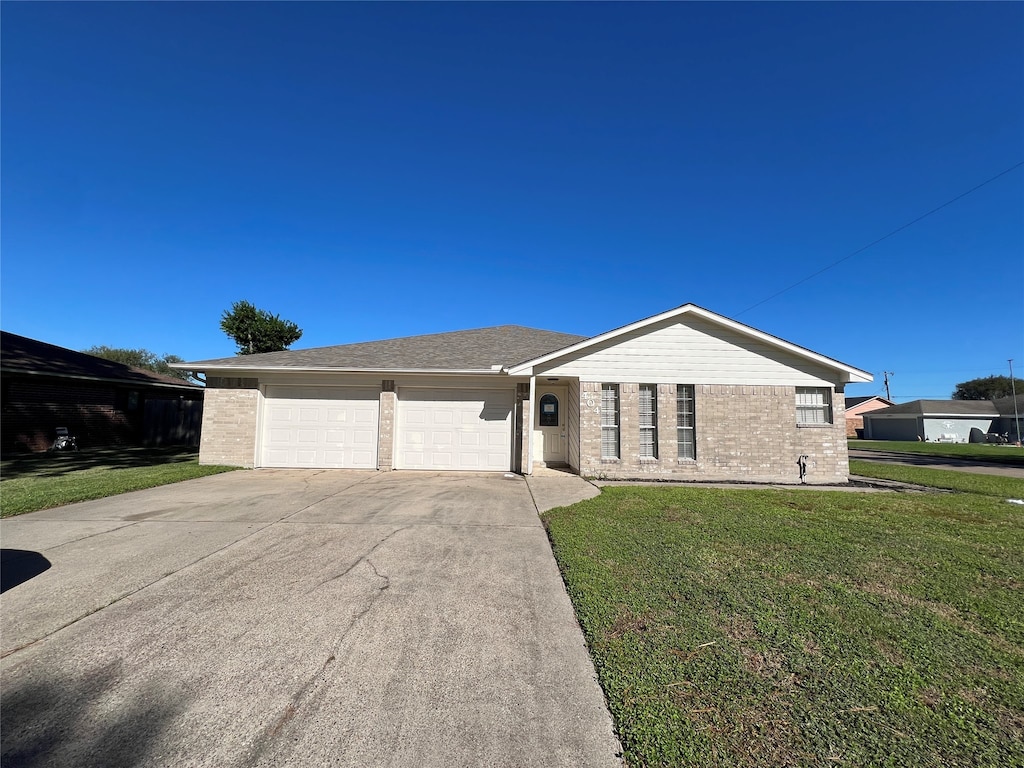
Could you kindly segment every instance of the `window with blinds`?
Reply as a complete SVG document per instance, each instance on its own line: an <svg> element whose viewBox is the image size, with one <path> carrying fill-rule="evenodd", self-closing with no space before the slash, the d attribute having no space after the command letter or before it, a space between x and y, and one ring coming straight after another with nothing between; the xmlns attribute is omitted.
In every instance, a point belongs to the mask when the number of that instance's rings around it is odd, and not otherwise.
<svg viewBox="0 0 1024 768"><path fill-rule="evenodd" d="M796 398L797 423L807 425L825 425L833 423L832 416L831 391L829 388L817 387L796 387Z"/></svg>
<svg viewBox="0 0 1024 768"><path fill-rule="evenodd" d="M677 428L678 458L683 459L695 460L695 407L694 386L679 384L677 388Z"/></svg>
<svg viewBox="0 0 1024 768"><path fill-rule="evenodd" d="M601 459L618 459L620 454L619 427L619 388L617 384L602 384L601 395Z"/></svg>
<svg viewBox="0 0 1024 768"><path fill-rule="evenodd" d="M657 396L656 385L646 385L642 384L639 388L638 413L639 431L639 455L641 459L648 458L657 459Z"/></svg>

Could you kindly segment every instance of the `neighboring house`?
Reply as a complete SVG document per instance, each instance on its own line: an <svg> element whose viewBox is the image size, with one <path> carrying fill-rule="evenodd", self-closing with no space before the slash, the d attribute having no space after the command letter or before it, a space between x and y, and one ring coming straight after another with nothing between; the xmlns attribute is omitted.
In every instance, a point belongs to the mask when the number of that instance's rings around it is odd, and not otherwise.
<svg viewBox="0 0 1024 768"><path fill-rule="evenodd" d="M183 364L178 367L207 372L207 386L200 462L244 466L509 471L531 474L536 467L564 467L588 477L799 482L799 457L806 456L807 483L844 482L848 475L843 393L845 383L871 381L871 374L689 304L591 338L512 325L303 350L268 353Z"/></svg>
<svg viewBox="0 0 1024 768"><path fill-rule="evenodd" d="M1000 417L993 423L991 431L1001 435L1009 436L1009 441L1014 443L1019 442L1024 433L1024 392L1015 398L1011 396L996 399L992 401Z"/></svg>
<svg viewBox="0 0 1024 768"><path fill-rule="evenodd" d="M58 427L66 427L77 439L80 447L141 444L158 445L180 444L198 445L202 418L203 388L175 378L156 374L4 331L0 333L0 381L2 385L2 417L0 427L3 452L20 451L45 451L53 445Z"/></svg>
<svg viewBox="0 0 1024 768"><path fill-rule="evenodd" d="M845 401L846 435L849 438L862 437L864 425L863 414L887 408L895 404L891 401L878 395L872 396L847 397Z"/></svg>
<svg viewBox="0 0 1024 768"><path fill-rule="evenodd" d="M916 400L864 415L864 438L879 440L919 440L931 442L982 442L987 434L1009 434L1011 442L1016 442L1016 426L1014 422L1014 397L1006 397L994 400ZM1017 411L1024 417L1024 394L1017 396Z"/></svg>

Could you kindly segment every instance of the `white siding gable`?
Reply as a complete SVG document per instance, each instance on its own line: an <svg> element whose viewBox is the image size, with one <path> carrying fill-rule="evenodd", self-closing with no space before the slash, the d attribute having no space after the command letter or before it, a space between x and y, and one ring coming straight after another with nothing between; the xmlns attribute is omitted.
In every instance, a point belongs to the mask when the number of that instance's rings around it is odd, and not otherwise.
<svg viewBox="0 0 1024 768"><path fill-rule="evenodd" d="M577 357L556 358L535 367L536 375L577 377L582 381L601 382L724 384L811 386L833 386L841 381L840 373L747 336L691 315L640 329L584 351Z"/></svg>

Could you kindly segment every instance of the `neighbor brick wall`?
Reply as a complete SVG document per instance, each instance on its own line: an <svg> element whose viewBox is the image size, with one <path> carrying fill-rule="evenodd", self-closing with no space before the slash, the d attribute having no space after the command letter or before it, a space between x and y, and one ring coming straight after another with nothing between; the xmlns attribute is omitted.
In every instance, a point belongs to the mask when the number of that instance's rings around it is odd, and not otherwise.
<svg viewBox="0 0 1024 768"><path fill-rule="evenodd" d="M211 389L208 381L205 397L199 459L200 464L214 464L246 467L250 468L254 466L255 450L257 434L257 416L259 405L259 392L254 382L248 388L221 388L218 381Z"/></svg>
<svg viewBox="0 0 1024 768"><path fill-rule="evenodd" d="M581 474L586 476L629 479L645 477L709 481L724 480L799 484L798 456L809 455L806 483L846 482L848 470L843 393L833 393L833 424L821 427L797 427L794 386L695 385L696 461L677 458L675 384L658 384L658 459L638 458L638 383L620 383L620 459L601 460L600 382L582 382L580 398L580 422Z"/></svg>
<svg viewBox="0 0 1024 768"><path fill-rule="evenodd" d="M6 375L3 380L0 448L5 456L10 452L45 451L51 447L56 437L56 427L65 427L75 436L81 448L101 446L133 444L139 442L138 427L141 422L143 401L140 395L135 413L129 413L119 403L115 385L48 379L41 377L19 378L15 375Z"/></svg>

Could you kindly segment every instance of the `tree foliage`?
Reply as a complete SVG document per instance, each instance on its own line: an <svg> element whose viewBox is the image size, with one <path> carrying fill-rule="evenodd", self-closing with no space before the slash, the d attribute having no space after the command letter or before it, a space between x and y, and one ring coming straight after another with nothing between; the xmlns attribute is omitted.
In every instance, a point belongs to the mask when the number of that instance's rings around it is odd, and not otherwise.
<svg viewBox="0 0 1024 768"><path fill-rule="evenodd" d="M238 355L245 355L285 350L302 336L302 331L295 323L285 320L264 310L259 309L247 301L233 302L231 309L224 312L220 325L221 329L238 345Z"/></svg>
<svg viewBox="0 0 1024 768"><path fill-rule="evenodd" d="M1013 386L1009 376L994 375L986 377L974 379L957 384L951 398L958 400L990 400L1013 395ZM1013 383L1015 383L1017 394L1024 394L1024 380L1014 377Z"/></svg>
<svg viewBox="0 0 1024 768"><path fill-rule="evenodd" d="M183 358L176 355L168 354L160 356L144 348L134 349L108 347L104 345L98 345L82 351L90 355L133 367L151 371L155 373L180 379L184 381L193 381L190 372L171 368L170 364L184 362Z"/></svg>

